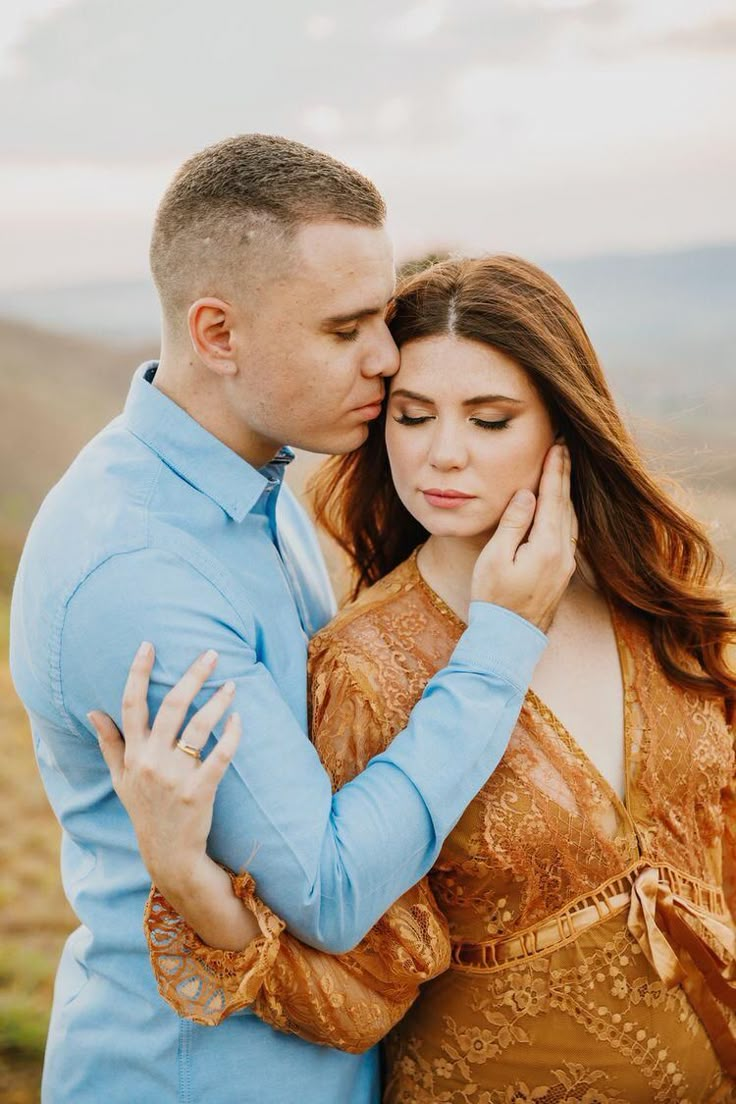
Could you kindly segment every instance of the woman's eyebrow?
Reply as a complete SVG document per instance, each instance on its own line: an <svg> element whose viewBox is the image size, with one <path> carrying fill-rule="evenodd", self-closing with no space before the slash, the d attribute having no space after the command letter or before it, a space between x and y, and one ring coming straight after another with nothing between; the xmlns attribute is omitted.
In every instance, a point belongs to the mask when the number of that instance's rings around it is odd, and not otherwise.
<svg viewBox="0 0 736 1104"><path fill-rule="evenodd" d="M466 407L477 405L502 401L519 405L523 405L523 401L519 399L499 394L489 394L473 397L463 401L462 405ZM391 397L402 397L427 404L434 404L434 400L428 397L404 388L396 388L391 391Z"/></svg>
<svg viewBox="0 0 736 1104"><path fill-rule="evenodd" d="M500 394L488 394L471 398L463 401L463 406L479 405L485 403L492 403L501 401L521 405L523 405L522 400L513 397Z"/></svg>
<svg viewBox="0 0 736 1104"><path fill-rule="evenodd" d="M401 388L396 388L391 390L391 397L398 396L429 404L434 404L434 400L415 392Z"/></svg>

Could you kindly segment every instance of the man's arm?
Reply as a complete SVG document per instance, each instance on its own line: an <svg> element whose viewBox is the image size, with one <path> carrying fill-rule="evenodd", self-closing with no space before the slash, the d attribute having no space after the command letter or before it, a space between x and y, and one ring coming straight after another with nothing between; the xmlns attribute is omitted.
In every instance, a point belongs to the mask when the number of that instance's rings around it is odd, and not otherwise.
<svg viewBox="0 0 736 1104"><path fill-rule="evenodd" d="M226 681L236 683L231 707L242 717L243 737L217 790L207 851L214 859L235 871L249 869L263 898L301 940L326 949L344 951L355 945L389 905L428 871L450 829L503 755L544 637L530 625L504 610L482 605L473 612L472 626L447 667L431 682L405 730L363 773L333 796L330 781L307 735L234 621L232 609L209 583L172 554L145 551L111 559L80 587L69 607L63 638L62 669L67 707L80 721L92 704L110 714L132 744L130 726L123 723L120 704L128 665L142 635L158 642L148 700L151 716L176 714L176 699L169 698L199 641L215 648L219 662L191 704L198 711ZM129 760L127 766L160 789L149 805L148 827L143 829L134 810L132 818L138 836L157 836L168 825L159 855L192 890L200 852L192 839L195 761L173 748L177 726L160 727L153 758ZM504 658L490 656L484 641L503 638ZM108 640L100 644L99 618L116 627ZM163 888L172 880L158 865L150 873ZM171 816L163 816L161 789L169 793ZM190 607L184 620L179 604L184 593ZM223 733L219 723L207 751Z"/></svg>
<svg viewBox="0 0 736 1104"><path fill-rule="evenodd" d="M243 719L244 737L217 791L209 849L214 858L237 871L246 866L256 879L262 897L300 939L336 953L352 947L393 901L429 870L451 828L503 755L545 638L536 628L505 608L474 602L470 623L449 664L429 684L403 733L357 777L334 796L315 752L244 635L240 634L223 599L186 576L188 565L171 562L164 577L172 598L146 591L146 571L135 571L137 592L121 580L112 589L135 598L135 641L129 629L117 635L115 657L97 654L83 705L99 705L119 721L120 679L112 685L104 670L111 664L120 671L120 654L133 655L141 635L159 641L149 704L157 710L190 659L191 641L206 643L218 650L217 684L232 678L236 685L234 704ZM564 475L551 463L546 471L554 490L549 513L540 515L537 548L529 536L522 568L512 569L508 590L517 589L520 603L546 613L556 605L573 569L569 517L560 505ZM172 748L179 727L162 727L156 740L126 728L127 739L147 748L146 756L129 767L153 785L172 786L167 762L196 773L200 766ZM509 548L513 560L532 517L522 504L500 529L495 551L488 556L497 591ZM168 863L191 868L199 861L196 841L185 844L187 816L183 816L180 854L168 854ZM147 822L122 794L140 836L156 837L160 817ZM100 609L91 586L86 599L87 618L100 618ZM124 602L111 612L113 625L131 621ZM181 593L189 595L187 625L182 625ZM84 616L80 617L73 632L84 637ZM198 709L210 695L204 692L194 702ZM111 594L108 578L103 595Z"/></svg>

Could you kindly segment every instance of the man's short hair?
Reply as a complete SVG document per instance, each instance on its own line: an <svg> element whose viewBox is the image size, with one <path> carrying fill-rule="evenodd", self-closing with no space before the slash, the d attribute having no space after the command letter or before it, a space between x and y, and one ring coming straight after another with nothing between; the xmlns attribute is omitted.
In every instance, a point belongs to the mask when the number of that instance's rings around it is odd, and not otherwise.
<svg viewBox="0 0 736 1104"><path fill-rule="evenodd" d="M284 249L298 228L306 223L337 220L379 228L385 220L385 203L375 186L360 173L324 153L282 137L246 133L227 139L196 153L181 166L161 200L155 220L150 250L151 269L166 319L182 319L192 301L204 296L226 297L243 284L249 272L254 274L283 261Z"/></svg>

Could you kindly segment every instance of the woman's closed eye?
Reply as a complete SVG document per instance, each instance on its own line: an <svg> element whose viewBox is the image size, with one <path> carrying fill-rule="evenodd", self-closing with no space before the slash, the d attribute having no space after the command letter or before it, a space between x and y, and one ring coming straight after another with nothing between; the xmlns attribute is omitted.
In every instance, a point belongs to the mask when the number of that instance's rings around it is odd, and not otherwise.
<svg viewBox="0 0 736 1104"><path fill-rule="evenodd" d="M405 413L403 413L393 418L397 423L403 425L417 425L425 423L431 420L431 415L425 415L413 417Z"/></svg>
<svg viewBox="0 0 736 1104"><path fill-rule="evenodd" d="M488 420L475 417L470 418L471 423L483 429L492 430L500 430L506 428L510 422L510 418L495 420ZM431 415L410 416L409 414L403 413L397 416L394 416L394 420L400 425L413 426L420 425L432 420L433 416Z"/></svg>
<svg viewBox="0 0 736 1104"><path fill-rule="evenodd" d="M470 419L472 423L483 429L496 430L506 429L510 422L509 418L497 420L488 420L474 417Z"/></svg>

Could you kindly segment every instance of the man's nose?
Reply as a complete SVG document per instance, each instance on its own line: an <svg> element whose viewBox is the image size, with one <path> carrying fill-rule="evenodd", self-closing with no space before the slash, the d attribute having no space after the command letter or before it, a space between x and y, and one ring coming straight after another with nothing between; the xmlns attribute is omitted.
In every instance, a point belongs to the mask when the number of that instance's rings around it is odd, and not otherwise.
<svg viewBox="0 0 736 1104"><path fill-rule="evenodd" d="M384 326L384 332L366 361L364 369L364 375L372 377L376 376L391 377L398 371L400 360L399 351L388 328Z"/></svg>

